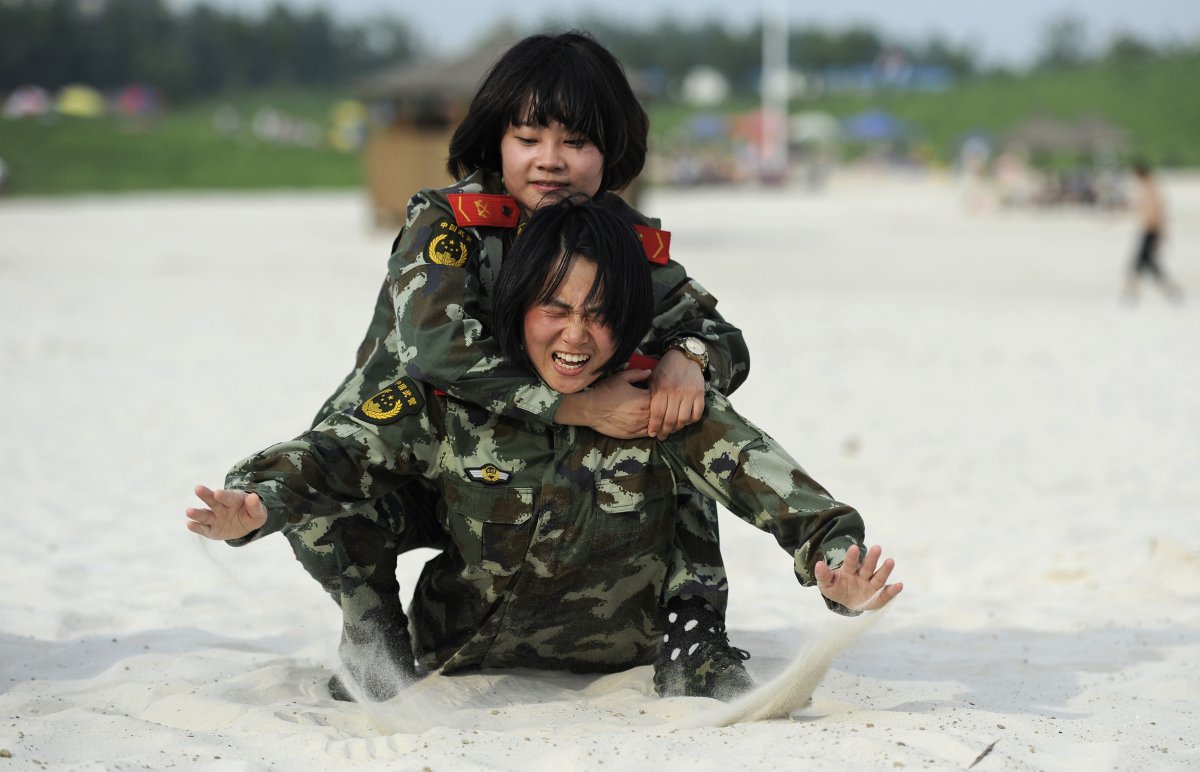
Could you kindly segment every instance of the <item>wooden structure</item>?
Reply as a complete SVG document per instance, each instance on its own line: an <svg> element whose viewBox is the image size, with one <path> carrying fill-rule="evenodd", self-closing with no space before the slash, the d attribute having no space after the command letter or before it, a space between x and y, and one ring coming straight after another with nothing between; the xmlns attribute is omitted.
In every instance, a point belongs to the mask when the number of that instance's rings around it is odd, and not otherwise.
<svg viewBox="0 0 1200 772"><path fill-rule="evenodd" d="M466 112L469 102L486 72L516 40L510 33L503 32L493 37L490 42L456 58L407 65L380 73L361 82L358 88L359 96L371 105L372 124L363 149L364 178L377 223L392 225L404 222L407 204L413 193L422 188L440 186L452 182L445 168L450 137Z"/></svg>

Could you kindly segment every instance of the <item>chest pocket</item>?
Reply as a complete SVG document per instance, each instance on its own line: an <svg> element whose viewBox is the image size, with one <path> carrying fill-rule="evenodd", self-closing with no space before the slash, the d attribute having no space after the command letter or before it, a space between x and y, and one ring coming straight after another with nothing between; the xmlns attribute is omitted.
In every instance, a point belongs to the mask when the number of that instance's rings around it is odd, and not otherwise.
<svg viewBox="0 0 1200 772"><path fill-rule="evenodd" d="M614 476L596 481L596 508L591 519L590 560L598 562L652 554L665 554L673 532L674 510L673 479L665 471L661 474L647 473Z"/></svg>
<svg viewBox="0 0 1200 772"><path fill-rule="evenodd" d="M533 488L485 487L458 482L445 485L447 530L468 567L480 569L492 574L504 576L513 574L520 566L528 551L532 535Z"/></svg>

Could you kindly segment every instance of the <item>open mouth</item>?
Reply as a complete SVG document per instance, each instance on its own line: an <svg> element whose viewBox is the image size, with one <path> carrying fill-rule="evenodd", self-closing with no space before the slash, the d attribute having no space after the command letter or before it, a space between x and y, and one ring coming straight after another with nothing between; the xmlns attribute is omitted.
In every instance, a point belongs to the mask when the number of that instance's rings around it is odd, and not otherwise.
<svg viewBox="0 0 1200 772"><path fill-rule="evenodd" d="M566 374L574 374L582 371L590 359L590 356L585 354L572 354L560 352L556 352L552 354L552 359L557 369Z"/></svg>

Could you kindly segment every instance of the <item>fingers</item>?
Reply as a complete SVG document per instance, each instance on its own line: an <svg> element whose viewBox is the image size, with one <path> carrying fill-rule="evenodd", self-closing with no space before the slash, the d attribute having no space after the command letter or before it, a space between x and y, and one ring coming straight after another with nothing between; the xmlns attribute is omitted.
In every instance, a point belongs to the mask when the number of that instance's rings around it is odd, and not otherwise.
<svg viewBox="0 0 1200 772"><path fill-rule="evenodd" d="M209 509L189 508L184 511L191 522L187 525L190 529L194 525L207 525L212 523L216 515Z"/></svg>
<svg viewBox="0 0 1200 772"><path fill-rule="evenodd" d="M870 548L862 562L859 571L865 576L872 576L875 572L878 561L882 553L882 548L877 545Z"/></svg>
<svg viewBox="0 0 1200 772"><path fill-rule="evenodd" d="M903 583L887 584L895 566L895 561L889 558L881 562L882 547L874 546L867 550L865 556L859 546L851 546L847 550L840 567L832 571L824 561L817 561L814 572L818 587L825 597L850 608L862 611L875 610L883 607L903 590Z"/></svg>
<svg viewBox="0 0 1200 772"><path fill-rule="evenodd" d="M852 545L847 551L841 567L842 571L848 574L857 574L860 566L860 550L856 545Z"/></svg>
<svg viewBox="0 0 1200 772"><path fill-rule="evenodd" d="M188 519L186 526L188 530L199 535L209 537L214 523L218 520L215 513L209 509L193 508L189 508L184 511Z"/></svg>
<svg viewBox="0 0 1200 772"><path fill-rule="evenodd" d="M889 558L883 562L883 565L876 571L871 571L870 578L873 585L880 586L885 585L893 570L895 565L894 560Z"/></svg>
<svg viewBox="0 0 1200 772"><path fill-rule="evenodd" d="M682 405L676 405L666 400L667 405L659 428L656 433L651 435L659 439L665 439L670 436L673 432L686 425L686 421L680 421L680 414L683 409Z"/></svg>
<svg viewBox="0 0 1200 772"><path fill-rule="evenodd" d="M267 518L267 509L258 494L252 493L245 498L245 507L247 514L251 520L261 525Z"/></svg>
<svg viewBox="0 0 1200 772"><path fill-rule="evenodd" d="M649 437L659 437L664 428L664 424L666 408L666 401L655 398L651 400L647 433Z"/></svg>
<svg viewBox="0 0 1200 772"><path fill-rule="evenodd" d="M704 410L704 401L703 397L689 399L661 392L652 398L651 407L650 436L662 439L700 419Z"/></svg>
<svg viewBox="0 0 1200 772"><path fill-rule="evenodd" d="M646 382L652 375L652 370L633 369L629 369L616 374L626 383L631 385Z"/></svg>
<svg viewBox="0 0 1200 772"><path fill-rule="evenodd" d="M824 560L819 560L814 567L814 574L819 591L826 589L833 583L834 575Z"/></svg>
<svg viewBox="0 0 1200 772"><path fill-rule="evenodd" d="M881 609L893 600L903 589L903 583L896 583L896 584L884 586L865 603L860 609L864 611L873 611Z"/></svg>
<svg viewBox="0 0 1200 772"><path fill-rule="evenodd" d="M203 485L197 485L194 489L194 494L210 508L211 508L218 504L213 490Z"/></svg>

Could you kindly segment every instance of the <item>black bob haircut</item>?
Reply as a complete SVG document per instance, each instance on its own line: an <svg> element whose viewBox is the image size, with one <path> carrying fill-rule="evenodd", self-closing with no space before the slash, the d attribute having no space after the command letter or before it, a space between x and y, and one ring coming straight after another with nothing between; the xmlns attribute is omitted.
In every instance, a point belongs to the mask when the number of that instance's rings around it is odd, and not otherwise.
<svg viewBox="0 0 1200 772"><path fill-rule="evenodd" d="M500 143L505 131L512 125L545 126L555 120L594 143L604 155L604 171L600 191L620 191L640 174L646 159L649 119L633 92L622 66L608 50L585 32L575 31L554 35L540 34L527 37L513 45L491 68L476 93L465 116L450 140L447 168L454 179L460 179L478 169L499 173L501 169Z"/></svg>
<svg viewBox="0 0 1200 772"><path fill-rule="evenodd" d="M613 356L600 367L605 374L622 368L648 330L653 318L653 291L648 261L640 240L633 227L595 201L577 193L543 205L534 212L502 264L494 292L493 316L495 336L504 355L511 361L532 366L524 347L524 319L527 310L553 298L575 260L585 258L596 264L596 277L586 299L589 306L598 300L603 323L612 330L616 342Z"/></svg>

